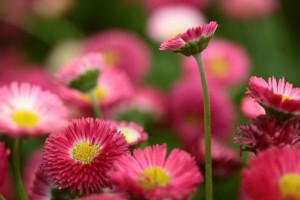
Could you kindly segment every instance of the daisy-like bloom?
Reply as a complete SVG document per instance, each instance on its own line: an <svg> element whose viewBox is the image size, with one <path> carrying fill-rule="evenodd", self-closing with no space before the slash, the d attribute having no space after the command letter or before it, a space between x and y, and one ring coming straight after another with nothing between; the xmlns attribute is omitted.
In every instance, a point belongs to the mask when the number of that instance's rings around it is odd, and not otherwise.
<svg viewBox="0 0 300 200"><path fill-rule="evenodd" d="M168 100L168 116L170 121L176 132L182 140L187 142L196 140L200 137L204 137L204 122L203 115L204 111L203 104L202 88L200 84L199 85L199 80L192 79L190 80L185 80L181 81L174 85L170 92ZM217 138L226 139L230 137L231 133L234 128L235 116L235 112L234 105L222 90L216 85L215 86L211 81L210 86L211 119L211 125L212 135Z"/></svg>
<svg viewBox="0 0 300 200"><path fill-rule="evenodd" d="M271 14L278 8L278 0L263 0L265 1L257 0L221 0L219 5L220 5L222 11L228 16L234 19L239 20L252 20L262 18Z"/></svg>
<svg viewBox="0 0 300 200"><path fill-rule="evenodd" d="M199 26L205 23L204 16L195 8L187 6L181 5L173 5L169 6L165 6L156 10L149 16L147 24L147 32L149 36L157 42L161 42L168 39L173 37L186 30L190 27L194 27ZM180 15L177 14L180 13Z"/></svg>
<svg viewBox="0 0 300 200"><path fill-rule="evenodd" d="M252 124L241 124L238 129L240 134L234 138L235 142L239 143L244 146L246 150L250 150L256 152L260 152L269 148L274 147L300 147L300 135L299 137L300 129L299 124L293 120L281 121L266 115L261 115L253 120Z"/></svg>
<svg viewBox="0 0 300 200"><path fill-rule="evenodd" d="M201 53L208 45L210 40L213 36L218 26L219 25L215 22L211 22L208 24L206 24L202 26L188 29L187 31L181 34L179 34L173 38L167 41L163 42L160 46L160 50L167 51L171 51L176 53L180 53L186 56L196 55L194 54Z"/></svg>
<svg viewBox="0 0 300 200"><path fill-rule="evenodd" d="M164 7L176 5L181 5L198 8L203 9L212 1L208 0L144 0L140 1L140 0L138 1L145 5L147 9L151 11Z"/></svg>
<svg viewBox="0 0 300 200"><path fill-rule="evenodd" d="M81 56L83 57L76 58L72 60L66 65L57 73L56 77L60 82L69 87L73 88L82 92L87 92L95 88L97 84L97 82L100 72L103 67L104 63L103 56L99 53L90 53L88 54Z"/></svg>
<svg viewBox="0 0 300 200"><path fill-rule="evenodd" d="M249 119L253 119L259 116L260 115L265 115L265 109L257 103L254 99L249 96L247 96L243 98L241 104L241 108L240 108L243 115Z"/></svg>
<svg viewBox="0 0 300 200"><path fill-rule="evenodd" d="M202 176L198 169L194 158L184 151L177 149L173 149L167 159L166 157L167 149L166 145L156 145L152 147L146 147L144 150L138 149L134 151L133 156L128 155L124 156L114 165L114 170L109 175L113 183L115 183L119 188L129 192L138 199L150 199L154 200L163 199L188 199L192 193L196 191L197 187L203 180Z"/></svg>
<svg viewBox="0 0 300 200"><path fill-rule="evenodd" d="M80 194L100 191L103 188L107 187L111 188L112 186L106 174L111 168L114 162L118 160L123 155L128 153L128 146L124 136L107 122L98 119L86 118L75 120L65 129L60 132L50 135L45 142L43 160L43 169L49 180L54 186L58 186L61 188L66 188L70 187L72 192L78 190Z"/></svg>
<svg viewBox="0 0 300 200"><path fill-rule="evenodd" d="M126 74L119 70L115 69L104 69L100 74L97 81L96 87L92 91L98 102L102 106L109 106L111 105L127 99L132 95L133 90L132 85ZM91 100L88 92L82 92L64 87L60 87L60 93L63 99L68 102L76 105L82 108L92 107Z"/></svg>
<svg viewBox="0 0 300 200"><path fill-rule="evenodd" d="M300 184L300 171L299 167L300 163L300 150L298 149L285 148L281 149L276 148L272 148L264 152L263 152L256 157L251 158L248 163L249 163L249 167L243 170L242 177L242 192L248 199L255 200L300 200L300 192L299 188Z"/></svg>
<svg viewBox="0 0 300 200"><path fill-rule="evenodd" d="M239 171L242 165L240 157L237 152L232 149L227 145L219 140L214 138L212 138L212 159L213 171L213 175L217 177L228 177ZM205 163L205 144L203 139L199 139L201 140L193 141L189 142L191 143L185 144L187 148L196 158L196 159L200 166L204 167Z"/></svg>
<svg viewBox="0 0 300 200"><path fill-rule="evenodd" d="M66 125L67 114L67 110L64 105L62 101L55 95L47 91L43 91L37 86L31 85L27 83L13 83L8 86L4 86L0 88L1 95L0 98L0 129L4 133L11 136L23 136L27 137L38 136L44 135L62 128Z"/></svg>
<svg viewBox="0 0 300 200"><path fill-rule="evenodd" d="M123 121L119 122L115 121L111 121L111 125L117 128L117 130L121 132L124 136L129 146L133 146L138 144L148 139L148 134L144 132L144 128L141 126L133 122L127 122Z"/></svg>
<svg viewBox="0 0 300 200"><path fill-rule="evenodd" d="M1 159L0 166L0 185L1 187L4 183L8 174L8 158L10 154L10 153L9 149L6 149L4 143L0 142L0 161Z"/></svg>
<svg viewBox="0 0 300 200"><path fill-rule="evenodd" d="M133 33L122 30L107 30L91 37L84 41L82 48L83 53L90 52L97 52L101 53L104 57L104 67L109 68L117 68L124 71L128 76L132 80L135 82L143 79L147 75L150 68L150 53L148 48L144 41L138 36Z"/></svg>
<svg viewBox="0 0 300 200"><path fill-rule="evenodd" d="M127 100L113 107L108 114L109 117L113 119L129 121L133 121L139 124L143 125L150 124L154 122L158 122L164 118L166 114L166 109L165 94L157 88L153 87L139 87L141 88L136 88L131 97Z"/></svg>
<svg viewBox="0 0 300 200"><path fill-rule="evenodd" d="M294 115L300 115L300 88L293 88L293 85L287 82L286 83L284 78L278 80L278 84L274 77L268 78L268 82L261 78L254 76L250 78L249 85L250 88L247 91L247 93L266 109L266 112L273 115L277 117L288 117Z"/></svg>
<svg viewBox="0 0 300 200"><path fill-rule="evenodd" d="M203 51L202 56L206 74L208 79L212 79L219 84L224 87L240 86L246 79L249 75L250 69L250 61L247 53L243 47L236 43L227 40L221 39L214 39L209 45L205 51ZM189 77L199 76L198 67L197 63L195 59L191 57L183 57L183 69L186 75Z"/></svg>

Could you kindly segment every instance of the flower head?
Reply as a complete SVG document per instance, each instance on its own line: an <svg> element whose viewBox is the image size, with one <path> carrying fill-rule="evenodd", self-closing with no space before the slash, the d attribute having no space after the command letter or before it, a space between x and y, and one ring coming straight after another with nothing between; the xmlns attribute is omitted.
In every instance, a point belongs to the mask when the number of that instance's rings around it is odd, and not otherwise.
<svg viewBox="0 0 300 200"><path fill-rule="evenodd" d="M133 194L136 198L157 199L185 199L189 197L191 193L195 192L197 187L203 180L200 172L196 165L194 158L184 151L177 149L173 149L167 159L166 157L167 149L166 145L156 145L152 147L146 147L144 150L138 149L134 151L133 156L127 155L114 164L114 170L110 173L110 177L113 183L120 188Z"/></svg>
<svg viewBox="0 0 300 200"><path fill-rule="evenodd" d="M13 83L8 86L4 86L0 88L1 95L0 98L0 129L6 134L13 136L38 136L43 135L56 130L63 128L66 124L67 114L67 110L64 105L62 101L55 95L47 91L43 91L37 86L31 85L27 83Z"/></svg>
<svg viewBox="0 0 300 200"><path fill-rule="evenodd" d="M78 90L82 92L87 92L95 88L97 84L98 77L102 68L103 68L104 63L103 56L99 53L90 53L78 58L76 58L72 60L60 70L56 76L59 81L65 85Z"/></svg>
<svg viewBox="0 0 300 200"><path fill-rule="evenodd" d="M240 134L235 137L234 140L239 143L247 149L255 152L259 152L267 149L273 147L284 147L288 146L300 147L300 136L298 136L300 132L300 126L295 122L291 120L283 121L278 120L275 118L270 117L265 115L261 115L253 120L252 124L242 124L238 129Z"/></svg>
<svg viewBox="0 0 300 200"><path fill-rule="evenodd" d="M101 188L106 187L112 188L112 186L106 175L107 171L111 168L113 163L120 158L120 156L128 153L128 148L127 143L124 137L117 129L112 127L109 122L107 122L97 119L87 118L75 120L64 130L55 134L51 134L47 139L44 147L43 166L46 175L51 183L62 188L71 187L71 191L79 190L81 195L84 191L88 193L91 191L100 191Z"/></svg>
<svg viewBox="0 0 300 200"><path fill-rule="evenodd" d="M286 148L280 149L276 148L272 148L268 150L249 160L249 168L243 170L242 177L242 193L250 199L261 200L300 200L300 171L299 167L300 163L300 149L294 149Z"/></svg>
<svg viewBox="0 0 300 200"><path fill-rule="evenodd" d="M199 27L193 28L188 29L185 33L180 34L173 38L167 41L163 42L160 46L160 50L167 51L171 51L177 53L181 53L187 56L196 55L194 54L200 53L207 47L210 40L213 36L218 26L216 22L211 22L209 23Z"/></svg>
<svg viewBox="0 0 300 200"><path fill-rule="evenodd" d="M267 83L263 78L259 78L254 76L250 78L249 85L250 88L248 89L247 93L266 109L267 113L272 115L282 117L283 115L288 117L292 115L300 115L300 88L293 88L293 85L287 82L285 82L284 78L278 80L278 84L274 77L268 79Z"/></svg>
<svg viewBox="0 0 300 200"><path fill-rule="evenodd" d="M144 132L144 128L141 126L133 122L127 122L123 121L119 122L115 121L111 121L111 125L117 128L117 130L121 132L124 136L127 142L130 146L133 146L138 144L148 139L148 134Z"/></svg>
<svg viewBox="0 0 300 200"><path fill-rule="evenodd" d="M8 158L10 154L10 152L7 148L6 150L4 143L0 142L0 161L1 159L0 166L0 185L1 187L4 183L8 174Z"/></svg>
<svg viewBox="0 0 300 200"><path fill-rule="evenodd" d="M147 46L141 38L133 33L122 30L109 30L102 32L88 38L84 42L82 47L83 49L83 53L98 52L102 54L104 58L104 68L116 68L120 70L123 70L130 79L135 82L142 80L149 71L150 67L150 54L149 50Z"/></svg>

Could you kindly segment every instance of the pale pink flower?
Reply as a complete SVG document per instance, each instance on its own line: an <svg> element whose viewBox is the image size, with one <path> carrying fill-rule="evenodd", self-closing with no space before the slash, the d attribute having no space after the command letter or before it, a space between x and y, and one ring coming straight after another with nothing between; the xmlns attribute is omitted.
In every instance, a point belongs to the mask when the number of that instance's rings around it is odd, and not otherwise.
<svg viewBox="0 0 300 200"><path fill-rule="evenodd" d="M241 106L240 108L243 115L249 119L253 119L259 116L260 115L265 115L265 109L261 106L251 97L247 95L242 99Z"/></svg>

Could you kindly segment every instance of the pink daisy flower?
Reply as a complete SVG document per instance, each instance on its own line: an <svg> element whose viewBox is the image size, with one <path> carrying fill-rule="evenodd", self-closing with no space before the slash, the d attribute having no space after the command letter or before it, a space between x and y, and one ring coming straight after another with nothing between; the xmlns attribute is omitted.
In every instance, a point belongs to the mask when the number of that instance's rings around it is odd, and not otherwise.
<svg viewBox="0 0 300 200"><path fill-rule="evenodd" d="M250 71L250 61L247 53L243 47L236 43L227 40L221 39L214 39L207 48L202 54L205 70L208 79L212 79L214 81L225 87L239 86L248 78ZM183 57L183 69L186 75L189 77L199 76L198 67L195 59L190 57Z"/></svg>
<svg viewBox="0 0 300 200"><path fill-rule="evenodd" d="M123 121L119 122L115 121L110 121L112 125L113 126L117 128L117 130L121 132L124 136L129 146L134 146L148 139L148 134L144 132L144 128L141 126L133 122L127 122Z"/></svg>
<svg viewBox="0 0 300 200"><path fill-rule="evenodd" d="M242 114L249 119L253 119L261 115L265 115L265 109L256 102L252 97L248 96L247 96L242 99L241 108Z"/></svg>
<svg viewBox="0 0 300 200"><path fill-rule="evenodd" d="M83 57L76 58L70 61L67 65L63 66L61 70L57 73L56 77L59 81L65 85L83 92L87 92L95 88L97 84L97 82L100 72L103 67L104 63L103 56L99 53L91 53L87 54L82 56Z"/></svg>
<svg viewBox="0 0 300 200"><path fill-rule="evenodd" d="M221 0L220 3L221 10L228 16L234 19L239 20L250 20L262 18L271 14L278 8L278 0L263 0L265 1L257 0Z"/></svg>
<svg viewBox="0 0 300 200"><path fill-rule="evenodd" d="M142 2L149 10L153 10L168 6L177 5L183 5L191 7L199 8L203 9L206 8L211 1L209 0L142 0Z"/></svg>
<svg viewBox="0 0 300 200"><path fill-rule="evenodd" d="M138 149L134 151L133 156L127 155L114 164L114 171L110 172L111 181L116 184L119 188L129 192L139 199L175 199L186 199L191 196L192 193L196 191L197 187L203 180L202 176L195 162L194 158L184 151L177 149L173 149L167 159L166 157L167 149L166 145L156 145L152 147L146 147L144 150Z"/></svg>
<svg viewBox="0 0 300 200"><path fill-rule="evenodd" d="M161 42L168 39L173 37L186 30L190 27L194 27L199 26L205 23L204 16L195 8L187 6L181 5L168 5L170 6L165 6L158 9L151 14L148 19L147 26L147 32L150 37L157 42ZM180 13L180 15L177 14Z"/></svg>
<svg viewBox="0 0 300 200"><path fill-rule="evenodd" d="M172 52L184 54L185 56L189 56L194 55L198 53L200 53L207 47L210 40L213 36L218 26L219 25L215 22L211 22L208 24L206 24L202 26L188 29L186 32L182 33L171 39L162 43L160 46L160 50L165 51L172 51Z"/></svg>
<svg viewBox="0 0 300 200"><path fill-rule="evenodd" d="M265 111L269 114L277 115L278 113L281 114L277 117L284 115L288 117L291 115L300 115L300 88L293 88L293 85L287 82L285 82L284 78L278 80L278 84L274 77L268 79L267 83L263 78L259 78L255 76L250 78L249 85L250 88L246 92L267 110Z"/></svg>
<svg viewBox="0 0 300 200"><path fill-rule="evenodd" d="M182 140L187 142L196 140L204 136L204 126L203 117L204 113L202 91L201 85L200 85L198 80L192 79L190 80L184 80L174 85L170 92L168 100L168 116L170 121L176 132ZM218 138L225 139L229 138L234 128L235 116L235 112L234 105L222 90L212 83L210 85L211 120L212 135Z"/></svg>
<svg viewBox="0 0 300 200"><path fill-rule="evenodd" d="M299 135L300 131L300 127L297 122L291 120L283 121L278 120L265 115L263 115L258 117L253 120L252 124L241 124L238 129L240 134L234 138L235 142L239 143L243 146L245 146L246 150L250 150L256 152L260 152L269 148L274 147L300 147L300 137Z"/></svg>
<svg viewBox="0 0 300 200"><path fill-rule="evenodd" d="M8 174L8 158L10 154L10 150L5 148L5 146L3 142L0 142L0 161L1 159L0 166L0 185L1 187L4 183Z"/></svg>
<svg viewBox="0 0 300 200"><path fill-rule="evenodd" d="M4 86L0 88L1 95L0 98L0 129L6 134L13 136L23 136L27 137L38 136L44 135L62 128L66 125L67 114L67 110L60 99L55 95L47 91L43 91L37 86L31 85L27 83L13 83L8 86Z"/></svg>
<svg viewBox="0 0 300 200"><path fill-rule="evenodd" d="M249 160L249 167L243 170L242 177L242 192L248 199L257 200L296 200L300 199L300 192L299 188L300 182L300 172L299 168L300 160L300 149L294 149L286 148L282 149L272 148L268 150Z"/></svg>
<svg viewBox="0 0 300 200"><path fill-rule="evenodd" d="M107 30L91 37L86 40L83 44L83 52L100 52L104 57L105 67L110 68L117 68L123 70L127 74L129 78L135 82L141 80L148 74L150 67L150 54L149 50L147 46L142 39L133 33L122 30Z"/></svg>
<svg viewBox="0 0 300 200"><path fill-rule="evenodd" d="M109 106L125 100L129 98L132 94L133 90L132 85L130 81L126 75L122 71L115 69L104 69L101 73L98 79L96 87L92 90L97 100L101 106ZM89 94L85 92L82 92L71 89L64 87L60 87L60 93L63 99L70 103L77 105L83 108L90 107L92 106Z"/></svg>
<svg viewBox="0 0 300 200"><path fill-rule="evenodd" d="M51 134L47 139L44 146L43 165L44 171L50 181L54 186L58 186L61 188L71 187L71 191L79 190L80 194L99 191L103 188L107 187L111 188L112 186L106 175L107 171L111 168L113 163L123 155L128 153L128 148L127 143L123 135L115 128L111 127L110 123L98 119L86 118L75 120L64 130L55 134Z"/></svg>
<svg viewBox="0 0 300 200"><path fill-rule="evenodd" d="M232 175L238 171L241 167L242 166L241 159L237 152L232 149L227 145L219 140L213 138L212 141L212 159L213 171L213 175L217 177L228 177ZM186 145L187 149L195 156L197 161L200 165L200 166L204 167L205 163L205 144L203 139L199 139L201 140L191 142Z"/></svg>

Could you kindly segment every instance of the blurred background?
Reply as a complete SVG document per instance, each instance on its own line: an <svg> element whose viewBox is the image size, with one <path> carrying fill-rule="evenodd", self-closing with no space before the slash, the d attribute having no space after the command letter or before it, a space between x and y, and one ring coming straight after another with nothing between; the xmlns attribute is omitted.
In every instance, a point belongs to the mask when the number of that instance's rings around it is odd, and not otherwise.
<svg viewBox="0 0 300 200"><path fill-rule="evenodd" d="M154 104L148 114L132 111L118 115L118 119L132 120L144 126L149 135L148 144L167 143L170 150L175 147L184 148L196 156L200 166L203 166L203 152L201 138L196 146L190 149L186 131L192 135L200 129L196 120L201 119L201 109L197 110L197 105L201 107L200 96L192 96L192 88L199 87L187 80L195 79L200 86L197 70L193 61L172 53L159 51L160 42L169 39L191 27L201 25L210 21L217 21L219 25L211 45L203 55L213 93L223 94L212 94L213 102L213 123L216 141L215 156L215 166L221 168L215 170L215 199L239 199L240 167L239 146L233 144L232 139L237 125L251 118L240 110L247 85L248 79L252 74L266 78L272 76L278 78L285 77L287 81L299 86L300 62L299 56L300 48L300 15L299 11L300 1L268 0L114 0L110 1L88 0L0 0L0 86L15 81L23 81L35 83L58 94L55 84L49 84L58 70L71 59L86 52L98 51L104 54L106 63L110 67L118 67L126 72L141 95ZM25 144L24 161L36 149L42 146L45 138L31 139ZM204 199L204 187L202 184L193 199ZM193 128L177 125L185 119ZM72 108L78 118L84 111ZM151 94L144 95L147 87ZM141 101L137 100L132 102L136 106ZM190 99L200 99L196 104Z"/></svg>

